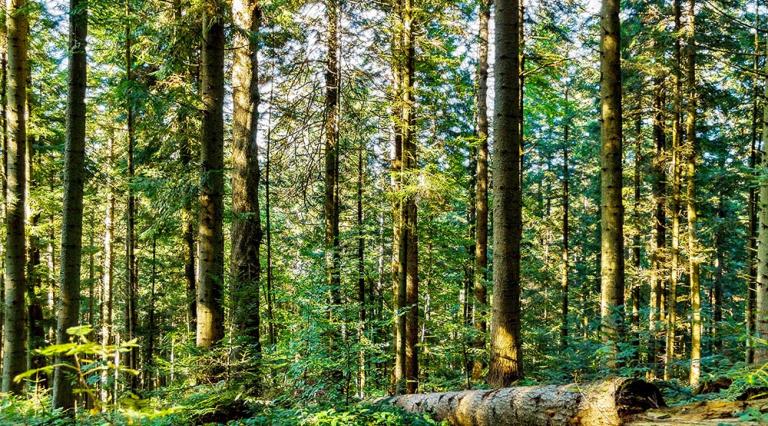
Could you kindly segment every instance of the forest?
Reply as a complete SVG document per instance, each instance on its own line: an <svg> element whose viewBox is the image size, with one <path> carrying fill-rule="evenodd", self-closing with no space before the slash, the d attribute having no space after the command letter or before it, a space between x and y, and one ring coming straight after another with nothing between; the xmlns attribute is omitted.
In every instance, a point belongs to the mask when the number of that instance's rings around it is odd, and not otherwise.
<svg viewBox="0 0 768 426"><path fill-rule="evenodd" d="M768 424L768 154L768 3L759 0L64 0L3 0L0 9L0 221L1 362L0 425L543 425Z"/></svg>

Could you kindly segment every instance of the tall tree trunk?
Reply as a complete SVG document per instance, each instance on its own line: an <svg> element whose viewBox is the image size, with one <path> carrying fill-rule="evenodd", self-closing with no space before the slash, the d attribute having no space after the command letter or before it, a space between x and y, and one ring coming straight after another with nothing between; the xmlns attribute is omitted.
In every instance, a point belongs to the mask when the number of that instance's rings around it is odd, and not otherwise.
<svg viewBox="0 0 768 426"><path fill-rule="evenodd" d="M259 297L260 265L259 251L262 237L258 192L260 173L258 161L258 107L260 99L258 88L258 39L260 27L261 11L256 0L236 0L231 4L235 30L233 40L236 47L232 71L233 99L233 149L232 206L233 212L231 265L233 280L232 295L233 321L239 335L252 352L251 356L257 363L261 355L260 334L260 301ZM256 392L261 392L257 379L253 384Z"/></svg>
<svg viewBox="0 0 768 426"><path fill-rule="evenodd" d="M207 348L218 342L224 334L223 284L224 274L223 207L224 175L223 150L224 51L224 3L220 0L206 0L203 26L204 32L204 48L202 52L202 92L203 108L200 199L198 274L197 297L197 346Z"/></svg>
<svg viewBox="0 0 768 426"><path fill-rule="evenodd" d="M700 264L698 257L698 246L696 230L697 215L695 182L697 150L696 135L697 92L696 87L696 52L695 29L695 0L688 0L687 54L688 58L687 77L687 95L688 99L687 108L686 126L687 144L686 148L687 174L688 255L690 292L692 313L691 318L691 354L690 385L695 388L698 384L701 373L702 320L701 311Z"/></svg>
<svg viewBox="0 0 768 426"><path fill-rule="evenodd" d="M481 0L479 4L479 25L477 83L477 134L475 204L475 233L474 274L475 326L478 336L474 343L475 348L484 352L486 339L487 326L486 321L488 300L486 285L487 281L488 259L488 135L489 128L488 119L487 95L489 35L490 5L488 1ZM475 357L472 372L472 380L479 380L484 366L483 357Z"/></svg>
<svg viewBox="0 0 768 426"><path fill-rule="evenodd" d="M758 342L762 339L768 339L768 181L760 179L759 194L759 217L757 243L757 274L754 340ZM754 365L762 365L768 361L768 345L758 344L754 348ZM768 101L763 104L763 123L762 138L763 146L768 147ZM761 166L763 170L768 169L768 155L762 155ZM764 96L768 96L768 77L765 78L765 85ZM768 45L765 52L768 53ZM768 63L765 70L768 71Z"/></svg>
<svg viewBox="0 0 768 426"><path fill-rule="evenodd" d="M270 345L276 345L276 333L274 321L273 308L274 301L273 286L272 264L271 213L270 173L271 165L271 135L272 121L273 89L270 89L269 110L269 116L267 126L266 138L265 167L265 213L266 253L267 257L266 266L267 270L266 291L268 329L269 341Z"/></svg>
<svg viewBox="0 0 768 426"><path fill-rule="evenodd" d="M101 342L105 347L111 343L111 335L113 328L113 284L114 262L113 243L115 198L113 189L114 143L114 135L110 132L107 139L108 160L107 169L107 202L104 223L102 270L101 290L102 294L101 313ZM109 401L108 384L108 371L104 370L101 375L101 389L100 396L103 407ZM109 354L103 353L102 362L109 363Z"/></svg>
<svg viewBox="0 0 768 426"><path fill-rule="evenodd" d="M635 122L635 141L634 152L635 158L633 182L634 191L633 206L633 217L634 223L637 228L633 237L632 246L632 260L634 264L635 273L631 288L632 310L631 314L632 336L632 344L635 350L635 359L639 361L640 355L640 307L642 274L641 243L641 239L640 235L642 227L640 218L642 173L641 169L643 161L642 154L642 118L638 116Z"/></svg>
<svg viewBox="0 0 768 426"><path fill-rule="evenodd" d="M601 116L602 122L601 133L601 333L603 342L611 346L609 366L614 367L618 364L618 345L623 332L624 304L624 262L622 186L622 106L620 48L620 22L619 15L620 5L618 0L603 0L601 15Z"/></svg>
<svg viewBox="0 0 768 426"><path fill-rule="evenodd" d="M726 240L724 232L726 215L725 206L724 182L720 182L718 198L717 211L718 224L715 233L716 265L716 272L713 284L711 301L712 317L712 321L710 341L713 346L716 353L721 353L723 345L721 331L723 282L724 280ZM720 157L719 166L721 170L725 169L726 154Z"/></svg>
<svg viewBox="0 0 768 426"><path fill-rule="evenodd" d="M671 257L669 289L667 293L666 334L666 349L664 367L664 379L669 380L672 375L672 371L675 354L675 340L677 321L677 283L679 279L680 229L680 198L681 144L682 138L681 115L682 82L681 71L682 64L680 39L679 35L675 38L673 73L674 79L672 142L672 162L671 166L672 180L671 212L672 216L671 243ZM675 33L679 34L681 27L681 0L674 0L674 7Z"/></svg>
<svg viewBox="0 0 768 426"><path fill-rule="evenodd" d="M414 82L415 67L414 12L413 0L402 0L403 48L403 56L402 102L403 162L403 174L406 178L407 195L404 201L403 226L403 231L406 235L405 242L406 246L405 289L406 326L405 369L406 389L407 393L415 393L418 388L418 315L419 311L418 304L419 283L418 270L418 238L416 197L412 188L416 185L417 163L417 151L414 138L415 120L415 105Z"/></svg>
<svg viewBox="0 0 768 426"><path fill-rule="evenodd" d="M494 196L493 230L494 258L493 280L494 288L492 307L489 374L488 383L495 387L506 387L523 376L520 328L520 243L522 225L520 165L521 143L519 130L521 121L520 100L520 6L518 0L497 0L495 19L495 107L494 134L496 146L493 156Z"/></svg>
<svg viewBox="0 0 768 426"><path fill-rule="evenodd" d="M418 331L418 271L417 216L416 198L413 192L416 170L416 148L413 131L414 125L414 90L415 52L413 29L413 0L398 0L395 5L397 24L393 42L395 85L396 98L394 104L395 159L393 163L396 185L394 190L399 191L395 208L394 253L397 253L397 259L393 264L395 296L395 349L396 353L394 375L395 393L403 392L414 393L418 387L418 355L417 351Z"/></svg>
<svg viewBox="0 0 768 426"><path fill-rule="evenodd" d="M33 137L28 137L26 145L26 165L25 172L26 176L25 213L29 227L28 232L27 251L28 255L26 272L27 286L29 333L29 349L33 351L45 346L44 316L41 297L43 291L41 278L38 273L41 261L40 244L40 238L37 231L41 212L32 210L30 202L30 191L35 182L32 176L35 141ZM44 357L32 351L29 355L28 369L40 368L44 366ZM47 387L47 374L35 374L35 387Z"/></svg>
<svg viewBox="0 0 768 426"><path fill-rule="evenodd" d="M341 302L339 237L339 205L338 192L339 120L338 113L339 101L338 36L338 0L326 0L327 12L327 48L325 80L325 170L324 181L325 196L324 201L326 282L330 291L332 305L337 309ZM335 317L339 313L333 312L331 317Z"/></svg>
<svg viewBox="0 0 768 426"><path fill-rule="evenodd" d="M358 359L359 363L358 368L358 382L359 388L358 397L362 399L365 398L366 379L366 357L364 345L364 334L366 327L367 318L372 316L372 312L371 297L366 301L365 252L365 236L363 207L364 175L364 165L366 160L364 143L361 141L358 147L357 194L357 252L358 270L357 270L359 314L358 321L358 336L359 354Z"/></svg>
<svg viewBox="0 0 768 426"><path fill-rule="evenodd" d="M754 342L757 274L755 258L757 251L757 225L758 221L757 194L753 183L749 188L748 210L749 218L747 253L747 270L745 322L746 327L745 362L751 365L754 361ZM760 97L758 65L760 53L759 40L759 32L755 30L754 37L753 82L751 141L749 164L752 176L756 175L757 157L758 114L758 101ZM755 2L755 28L759 28L760 24L759 15L759 2Z"/></svg>
<svg viewBox="0 0 768 426"><path fill-rule="evenodd" d="M28 24L26 9L27 0L7 0L6 6L7 14L6 22L8 38L8 107L7 114L8 138L6 172L7 185L6 198L6 234L5 289L2 391L20 394L24 385L13 380L15 376L26 370L26 330L27 316L25 300L26 291L25 266L25 231L24 216L25 196L26 118L25 113L27 93L26 89Z"/></svg>
<svg viewBox="0 0 768 426"><path fill-rule="evenodd" d="M67 134L64 179L64 193L61 253L61 292L58 305L56 338L57 344L63 344L69 341L67 329L77 325L80 300L80 279L82 240L83 190L84 184L85 136L86 109L85 104L86 80L86 65L87 9L85 0L70 0L69 77L67 120ZM57 367L54 373L53 402L54 407L68 410L74 408L74 398L71 378L67 369ZM70 361L62 358L57 363Z"/></svg>
<svg viewBox="0 0 768 426"><path fill-rule="evenodd" d="M569 278L569 200L570 193L569 182L569 153L570 119L569 96L569 86L565 87L565 111L563 135L563 166L562 171L563 175L562 188L562 206L563 210L562 225L562 255L561 288L561 310L560 345L562 349L567 348L568 344L569 326L568 322L569 304L569 289L570 285Z"/></svg>
<svg viewBox="0 0 768 426"><path fill-rule="evenodd" d="M127 115L127 137L128 147L127 151L128 183L127 221L126 238L126 298L125 323L127 340L131 340L137 337L137 302L138 284L136 254L135 215L136 203L133 188L133 183L135 172L135 161L134 157L135 141L134 110L133 101L129 95L126 103ZM132 13L130 5L130 0L126 0L125 6L126 10L126 22L125 35L126 39L125 54L126 79L129 83L133 82L132 32L131 25ZM134 346L126 355L126 367L132 369L138 369L138 350ZM135 390L138 385L138 378L132 376L129 380L129 388Z"/></svg>
<svg viewBox="0 0 768 426"><path fill-rule="evenodd" d="M3 223L6 221L8 209L7 203L8 199L7 196L8 182L7 178L8 150L8 117L7 113L8 109L7 85L8 77L7 55L8 51L7 24L0 25L0 43L2 44L0 54L0 71L2 74L0 78L0 121L2 133L2 203L0 207ZM6 252L6 242L4 234L0 246L0 266L2 266L2 271L0 271L0 298L3 302L3 309L0 309L0 361L2 360L4 352L4 333L3 333L5 318L4 299L5 301L5 276L6 264L5 260ZM1 11L4 20L7 19L5 4Z"/></svg>
<svg viewBox="0 0 768 426"><path fill-rule="evenodd" d="M151 254L152 258L151 263L151 280L150 295L147 319L147 338L146 351L144 357L144 365L142 369L144 372L144 388L150 390L154 389L155 369L154 357L155 355L155 337L157 333L156 317L155 312L156 285L157 277L157 256L156 254L157 236L153 234L152 239Z"/></svg>
<svg viewBox="0 0 768 426"><path fill-rule="evenodd" d="M653 177L653 201L654 205L653 218L654 227L653 232L653 244L651 256L651 279L649 321L648 359L651 377L655 377L657 373L657 353L662 346L657 337L659 326L658 322L662 320L663 296L666 280L664 251L666 243L666 163L666 142L664 128L664 91L662 78L657 76L654 80L653 136L656 152L652 163Z"/></svg>

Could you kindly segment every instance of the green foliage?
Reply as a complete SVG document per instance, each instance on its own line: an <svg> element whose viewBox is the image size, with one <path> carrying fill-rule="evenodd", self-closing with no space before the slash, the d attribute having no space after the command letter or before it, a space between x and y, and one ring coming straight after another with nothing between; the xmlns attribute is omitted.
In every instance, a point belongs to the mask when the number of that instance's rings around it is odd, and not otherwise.
<svg viewBox="0 0 768 426"><path fill-rule="evenodd" d="M94 403L94 411L100 411L102 407L98 392L100 382L105 379L109 381L114 380L116 375L139 375L138 371L113 362L121 354L129 352L132 348L137 347L136 341L123 342L119 345L105 345L89 340L89 336L93 334L93 328L89 324L67 328L67 334L73 337L70 343L55 344L34 351L52 361L61 359L61 362L51 363L42 367L29 370L16 376L14 380L18 382L25 380L36 381L41 374L52 376L55 369L59 368L71 375L75 394L83 394Z"/></svg>

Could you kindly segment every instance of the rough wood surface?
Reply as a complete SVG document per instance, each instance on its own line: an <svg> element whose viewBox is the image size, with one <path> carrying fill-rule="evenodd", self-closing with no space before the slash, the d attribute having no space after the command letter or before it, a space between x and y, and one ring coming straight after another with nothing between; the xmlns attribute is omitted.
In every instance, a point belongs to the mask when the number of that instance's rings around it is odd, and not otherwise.
<svg viewBox="0 0 768 426"><path fill-rule="evenodd" d="M494 390L476 390L440 393L404 395L381 399L379 403L395 405L409 412L427 413L437 420L445 420L456 426L469 425L473 426L488 425L502 426L511 425L619 425L629 416L646 410L665 406L661 393L655 386L640 380L624 378L616 378L585 385L573 384L503 388Z"/></svg>

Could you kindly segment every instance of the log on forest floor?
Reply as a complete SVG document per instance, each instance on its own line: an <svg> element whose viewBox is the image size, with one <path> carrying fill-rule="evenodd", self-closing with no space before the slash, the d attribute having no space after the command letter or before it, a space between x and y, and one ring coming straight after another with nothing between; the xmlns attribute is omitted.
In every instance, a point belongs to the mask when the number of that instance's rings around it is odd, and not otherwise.
<svg viewBox="0 0 768 426"><path fill-rule="evenodd" d="M589 384L551 385L504 388L493 390L479 390L439 393L404 395L381 399L378 403L394 405L410 412L427 413L437 420L447 420L450 424L459 426L492 425L504 426L509 425L619 425L631 416L652 408L666 407L662 396L657 387L642 380L623 378L615 378Z"/></svg>

